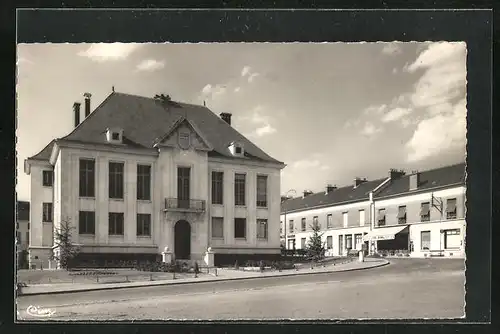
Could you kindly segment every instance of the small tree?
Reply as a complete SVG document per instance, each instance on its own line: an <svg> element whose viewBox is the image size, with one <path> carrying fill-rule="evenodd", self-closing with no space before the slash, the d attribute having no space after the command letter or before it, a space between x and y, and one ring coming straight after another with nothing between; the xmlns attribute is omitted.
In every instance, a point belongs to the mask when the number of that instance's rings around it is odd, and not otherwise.
<svg viewBox="0 0 500 334"><path fill-rule="evenodd" d="M69 219L65 219L60 222L59 227L54 227L54 249L56 252L52 254L52 258L58 261L61 268L68 270L70 269L72 260L79 252L79 247L72 242L72 233L75 228L71 225Z"/></svg>
<svg viewBox="0 0 500 334"><path fill-rule="evenodd" d="M314 261L317 261L323 259L325 252L325 244L322 240L323 233L320 233L321 229L319 225L311 226L313 233L309 239L306 248L307 253L308 257Z"/></svg>

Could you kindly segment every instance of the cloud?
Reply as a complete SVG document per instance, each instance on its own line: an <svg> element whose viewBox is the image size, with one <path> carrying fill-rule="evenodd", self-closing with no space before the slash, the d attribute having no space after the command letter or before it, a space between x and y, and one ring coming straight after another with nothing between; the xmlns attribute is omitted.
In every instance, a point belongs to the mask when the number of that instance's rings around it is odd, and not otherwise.
<svg viewBox="0 0 500 334"><path fill-rule="evenodd" d="M462 149L465 155L466 127L466 104L465 99L463 99L446 112L435 115L423 120L418 124L417 128L412 137L406 144L409 151L407 158L407 162L416 162L436 155L443 151L458 149Z"/></svg>
<svg viewBox="0 0 500 334"><path fill-rule="evenodd" d="M227 86L218 84L216 85L207 84L202 90L202 94L204 98L216 99L220 97L225 94L227 90Z"/></svg>
<svg viewBox="0 0 500 334"><path fill-rule="evenodd" d="M236 87L235 89L234 87L234 92L236 93L240 91L240 87Z"/></svg>
<svg viewBox="0 0 500 334"><path fill-rule="evenodd" d="M239 116L239 120L243 121L247 121L247 125L249 121L249 123L258 126L250 132L245 135L250 138L259 137L276 133L277 129L272 126L271 121L271 117L261 114L264 109L261 105L257 105L257 106L253 108L250 116L240 117Z"/></svg>
<svg viewBox="0 0 500 334"><path fill-rule="evenodd" d="M30 65L35 63L27 58L21 57L17 59L17 64L18 66L22 64L28 64Z"/></svg>
<svg viewBox="0 0 500 334"><path fill-rule="evenodd" d="M269 124L267 124L263 126L256 129L255 132L256 136L261 137L265 135L273 134L274 133L278 131Z"/></svg>
<svg viewBox="0 0 500 334"><path fill-rule="evenodd" d="M385 123L392 122L399 120L405 116L409 115L410 114L412 110L408 108L405 108L397 107L384 114L381 121Z"/></svg>
<svg viewBox="0 0 500 334"><path fill-rule="evenodd" d="M313 154L309 159L304 159L298 160L292 163L290 166L296 170L300 170L309 169L325 171L330 169L330 166L324 164L319 160L321 159L314 159L312 158L316 155Z"/></svg>
<svg viewBox="0 0 500 334"><path fill-rule="evenodd" d="M392 74L397 74L398 73L398 69L397 68L393 68L392 70Z"/></svg>
<svg viewBox="0 0 500 334"><path fill-rule="evenodd" d="M241 74L242 77L244 77L248 75L249 73L250 75L250 70L252 69L248 66L244 66L246 67L243 67Z"/></svg>
<svg viewBox="0 0 500 334"><path fill-rule="evenodd" d="M79 52L78 55L85 57L98 62L112 61L123 60L127 58L130 54L138 49L142 45L135 43L93 43L84 51Z"/></svg>
<svg viewBox="0 0 500 334"><path fill-rule="evenodd" d="M159 61L152 59L148 59L143 61L136 66L137 71L151 71L149 72L155 71L161 69L165 67L164 61Z"/></svg>
<svg viewBox="0 0 500 334"><path fill-rule="evenodd" d="M373 123L369 122L366 122L364 126L360 133L365 136L370 137L371 137L383 131L381 127L376 127Z"/></svg>
<svg viewBox="0 0 500 334"><path fill-rule="evenodd" d="M381 104L383 105L376 105L370 106L364 110L364 114L367 115L381 115L386 109L387 111L387 105L385 104Z"/></svg>
<svg viewBox="0 0 500 334"><path fill-rule="evenodd" d="M455 43L441 42L427 45L413 63L406 67L406 71L412 73L423 72L414 86L414 91L409 98L413 107L420 110L423 117L418 123L414 133L406 144L408 150L407 161L412 162L419 161L439 154L444 151L463 149L465 154L466 128L466 47L465 43Z"/></svg>
<svg viewBox="0 0 500 334"><path fill-rule="evenodd" d="M393 55L400 54L402 51L398 43L383 43L385 44L382 50L382 53L388 55Z"/></svg>
<svg viewBox="0 0 500 334"><path fill-rule="evenodd" d="M320 170L329 170L330 168L330 166L324 165L320 167Z"/></svg>
<svg viewBox="0 0 500 334"><path fill-rule="evenodd" d="M252 73L248 78L248 82L251 83L261 74L257 73Z"/></svg>
<svg viewBox="0 0 500 334"><path fill-rule="evenodd" d="M423 71L422 75L414 86L415 90L411 96L411 101L415 107L429 107L439 104L446 103L463 95L466 87L466 48L465 43L453 43L444 42L431 44L421 53L415 61L406 68L407 72L414 73L418 71Z"/></svg>

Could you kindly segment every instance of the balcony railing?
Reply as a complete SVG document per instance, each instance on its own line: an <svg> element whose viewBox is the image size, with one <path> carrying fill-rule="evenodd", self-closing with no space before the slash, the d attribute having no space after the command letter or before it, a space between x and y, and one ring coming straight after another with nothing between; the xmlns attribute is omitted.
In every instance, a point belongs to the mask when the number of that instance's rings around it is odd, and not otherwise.
<svg viewBox="0 0 500 334"><path fill-rule="evenodd" d="M166 198L165 201L164 211L187 212L205 212L206 209L205 200L196 200L192 199L186 200L174 198Z"/></svg>

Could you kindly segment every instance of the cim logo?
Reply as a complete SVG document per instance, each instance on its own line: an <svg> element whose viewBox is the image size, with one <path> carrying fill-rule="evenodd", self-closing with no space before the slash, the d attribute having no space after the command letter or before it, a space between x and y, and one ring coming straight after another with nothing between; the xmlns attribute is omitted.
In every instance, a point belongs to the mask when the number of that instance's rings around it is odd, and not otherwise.
<svg viewBox="0 0 500 334"><path fill-rule="evenodd" d="M27 309L26 311L28 315L35 317L49 317L55 314L55 310L54 310L47 308L41 308L37 306L34 306L30 305Z"/></svg>

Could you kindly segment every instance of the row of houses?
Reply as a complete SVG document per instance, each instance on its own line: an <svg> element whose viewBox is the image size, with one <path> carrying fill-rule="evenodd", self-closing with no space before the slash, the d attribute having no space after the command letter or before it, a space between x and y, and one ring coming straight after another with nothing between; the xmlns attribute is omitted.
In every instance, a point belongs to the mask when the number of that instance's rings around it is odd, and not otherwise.
<svg viewBox="0 0 500 334"><path fill-rule="evenodd" d="M289 249L304 249L312 232L312 226L320 226L328 256L344 256L351 250L360 250L364 247L371 253L387 253L421 257L434 256L465 257L466 207L465 164L461 163L435 169L407 174L403 171L391 169L386 177L370 181L365 179L356 178L353 184L343 187L327 186L325 191L317 193L305 191L301 197L293 198L282 198L281 223L280 231L282 247Z"/></svg>

